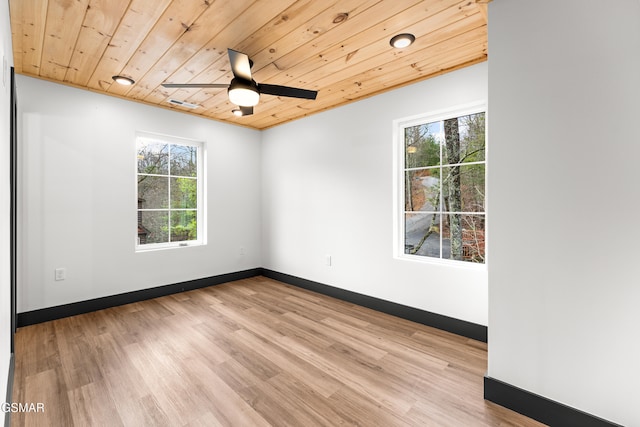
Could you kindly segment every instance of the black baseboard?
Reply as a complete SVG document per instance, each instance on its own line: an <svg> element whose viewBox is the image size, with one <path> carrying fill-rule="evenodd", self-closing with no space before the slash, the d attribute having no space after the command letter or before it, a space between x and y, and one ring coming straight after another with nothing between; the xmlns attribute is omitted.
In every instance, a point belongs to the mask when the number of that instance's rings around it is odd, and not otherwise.
<svg viewBox="0 0 640 427"><path fill-rule="evenodd" d="M15 357L14 353L11 353L10 358L9 368L7 382L7 386L6 397L5 402L10 404L12 401L12 395L14 379L15 365ZM5 414L4 427L10 427L11 423L11 411L6 411Z"/></svg>
<svg viewBox="0 0 640 427"><path fill-rule="evenodd" d="M263 272L261 268L253 269L183 282L109 296L26 312L18 313L17 325L21 327L94 311L131 303L215 285L257 276Z"/></svg>
<svg viewBox="0 0 640 427"><path fill-rule="evenodd" d="M527 391L487 376L484 377L484 398L499 405L551 426L574 427L623 427L621 426L549 399Z"/></svg>
<svg viewBox="0 0 640 427"><path fill-rule="evenodd" d="M168 295L262 275L286 283L356 304L382 312L483 342L487 342L487 327L477 324L395 303L286 274L262 268L248 270L152 288L67 304L26 312L18 313L17 325L21 327L94 311Z"/></svg>
<svg viewBox="0 0 640 427"><path fill-rule="evenodd" d="M372 309L449 332L487 343L487 327L485 326L422 310L350 291L267 269L262 269L262 275L282 282L326 295Z"/></svg>

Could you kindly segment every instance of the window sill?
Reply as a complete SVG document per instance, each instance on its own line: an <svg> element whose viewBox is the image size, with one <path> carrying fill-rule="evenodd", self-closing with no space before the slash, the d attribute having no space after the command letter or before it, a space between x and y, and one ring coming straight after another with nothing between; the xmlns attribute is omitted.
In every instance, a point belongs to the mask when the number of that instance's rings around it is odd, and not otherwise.
<svg viewBox="0 0 640 427"><path fill-rule="evenodd" d="M460 269L480 271L487 271L487 263L476 263L461 261L420 256L414 255L400 254L394 256L394 259L401 261L405 261L415 263L442 267Z"/></svg>
<svg viewBox="0 0 640 427"><path fill-rule="evenodd" d="M162 244L158 244L138 245L134 248L136 253L150 252L173 249L180 249L204 246L205 244L201 242L195 241L189 242L174 243Z"/></svg>

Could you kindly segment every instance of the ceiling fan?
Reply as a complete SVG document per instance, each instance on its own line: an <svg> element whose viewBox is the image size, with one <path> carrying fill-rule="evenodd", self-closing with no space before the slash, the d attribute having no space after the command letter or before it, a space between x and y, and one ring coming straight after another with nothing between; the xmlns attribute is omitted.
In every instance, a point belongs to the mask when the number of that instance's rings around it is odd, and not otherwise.
<svg viewBox="0 0 640 427"><path fill-rule="evenodd" d="M315 100L317 95L317 91L303 89L285 86L265 84L258 84L253 79L251 73L252 62L246 54L231 49L227 49L232 72L234 77L229 84L205 83L163 83L162 86L166 88L227 88L230 102L239 106L233 111L235 115L242 116L253 114L253 107L258 104L260 94L264 94L305 99Z"/></svg>

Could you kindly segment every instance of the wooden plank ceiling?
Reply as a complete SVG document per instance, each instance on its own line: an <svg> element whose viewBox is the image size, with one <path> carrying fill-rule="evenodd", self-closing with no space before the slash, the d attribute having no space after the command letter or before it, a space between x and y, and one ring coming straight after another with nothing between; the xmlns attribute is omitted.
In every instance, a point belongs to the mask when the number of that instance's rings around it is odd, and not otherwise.
<svg viewBox="0 0 640 427"><path fill-rule="evenodd" d="M487 52L486 0L233 0L10 0L10 9L15 69L18 73L249 127L263 129L486 60ZM319 91L316 101L263 95L251 116L235 117L225 89L165 89L160 83L229 83L232 78L226 48L246 53L254 62L252 73L256 82L297 87ZM414 44L402 50L392 48L388 42L392 36L406 31L417 36ZM136 80L133 86L121 86L112 80L113 75L124 75ZM190 109L169 104L170 99L197 104L198 108Z"/></svg>

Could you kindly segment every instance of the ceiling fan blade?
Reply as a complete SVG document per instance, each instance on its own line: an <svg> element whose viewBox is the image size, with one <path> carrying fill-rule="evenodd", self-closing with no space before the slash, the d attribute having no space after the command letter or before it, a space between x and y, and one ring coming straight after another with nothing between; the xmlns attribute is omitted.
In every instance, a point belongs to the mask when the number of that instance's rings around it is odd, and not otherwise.
<svg viewBox="0 0 640 427"><path fill-rule="evenodd" d="M229 84L218 84L212 83L214 84L201 83L203 84L197 83L163 83L162 86L166 88L228 88Z"/></svg>
<svg viewBox="0 0 640 427"><path fill-rule="evenodd" d="M261 94L266 94L280 96L315 100L317 95L317 91L303 89L277 85L263 84L259 84L258 89Z"/></svg>
<svg viewBox="0 0 640 427"><path fill-rule="evenodd" d="M246 54L228 48L228 54L232 71L235 77L249 81L252 81L251 70L251 64L249 58Z"/></svg>

